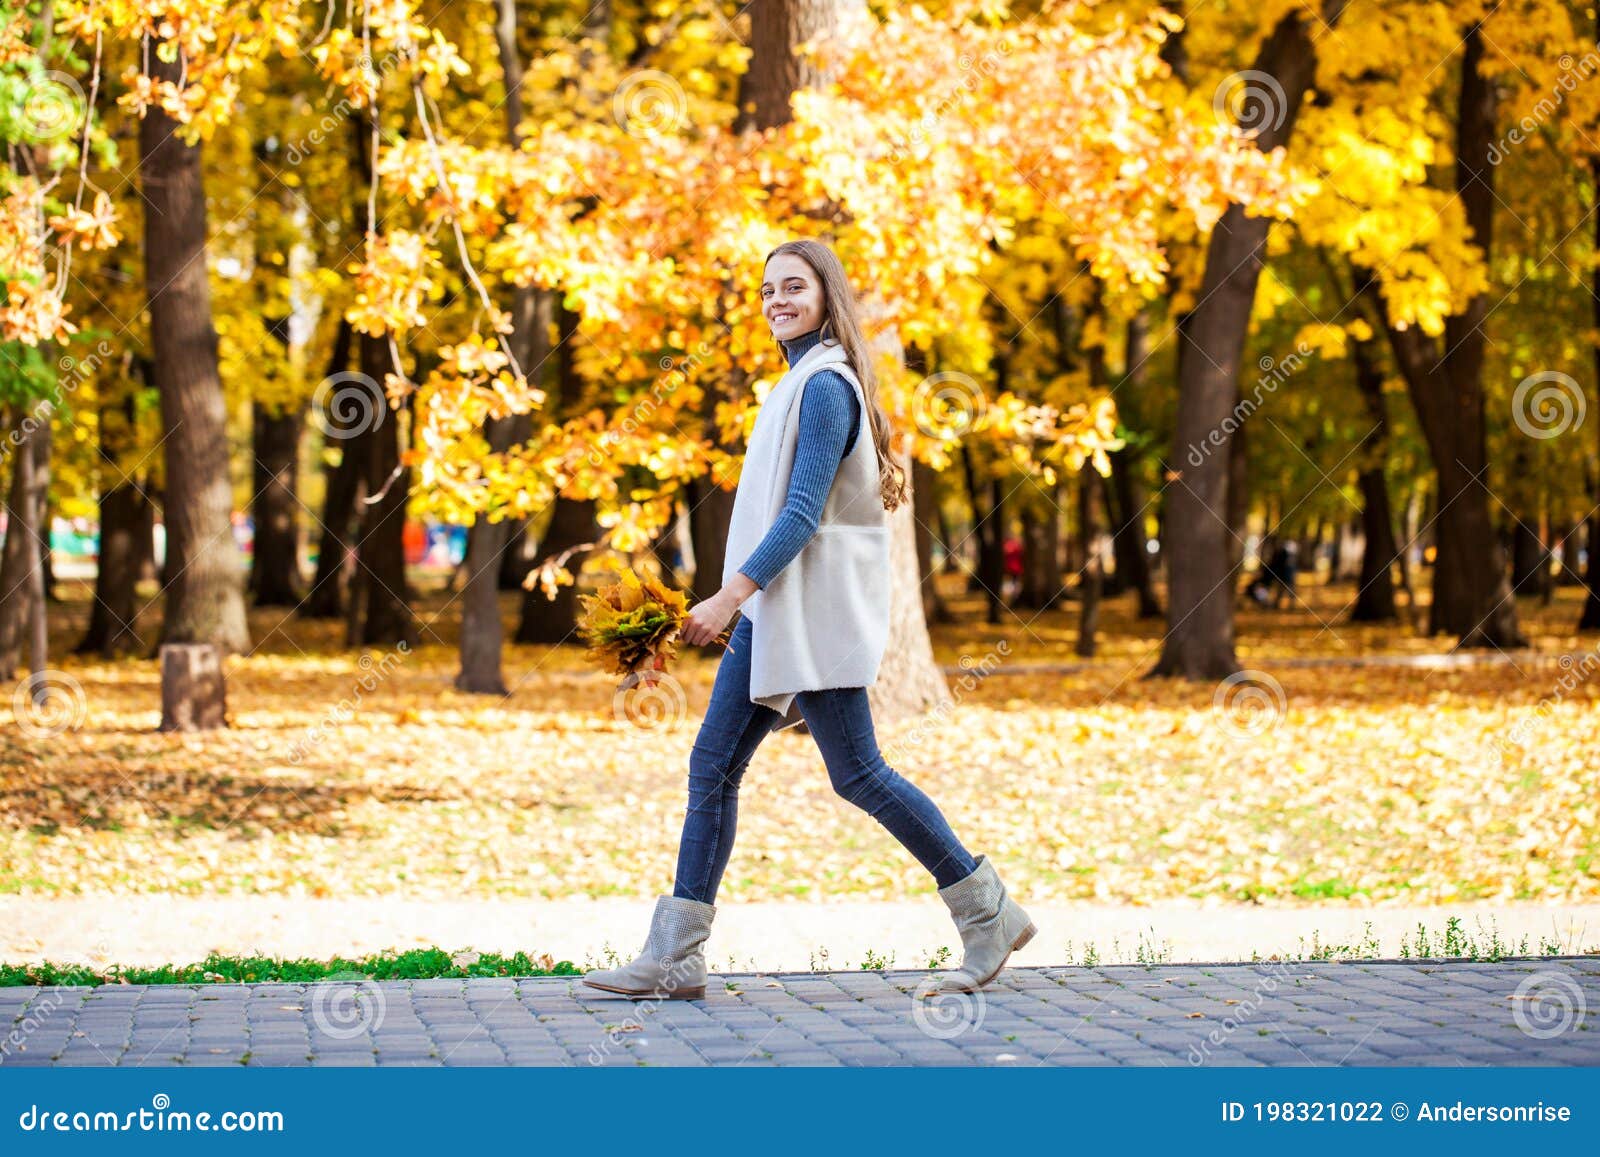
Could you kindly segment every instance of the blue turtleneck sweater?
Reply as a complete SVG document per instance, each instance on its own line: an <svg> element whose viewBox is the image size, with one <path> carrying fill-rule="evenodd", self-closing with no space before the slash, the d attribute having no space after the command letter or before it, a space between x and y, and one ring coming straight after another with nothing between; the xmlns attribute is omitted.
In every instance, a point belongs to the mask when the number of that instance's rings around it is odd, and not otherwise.
<svg viewBox="0 0 1600 1157"><path fill-rule="evenodd" d="M839 466L854 443L860 425L861 407L851 383L834 371L822 370L809 377L803 390L795 457L783 508L761 542L739 570L763 589L803 548L815 532ZM791 367L820 341L820 328L780 344Z"/></svg>

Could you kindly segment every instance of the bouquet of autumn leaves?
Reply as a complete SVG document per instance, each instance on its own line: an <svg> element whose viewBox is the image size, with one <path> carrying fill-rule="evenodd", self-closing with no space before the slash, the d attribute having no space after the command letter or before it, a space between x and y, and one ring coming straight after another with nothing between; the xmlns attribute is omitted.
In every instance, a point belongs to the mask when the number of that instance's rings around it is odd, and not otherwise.
<svg viewBox="0 0 1600 1157"><path fill-rule="evenodd" d="M676 655L677 636L688 610L687 594L649 575L642 577L627 567L620 569L617 582L600 586L596 595L578 595L584 610L577 625L581 637L589 644L588 656L608 671L653 682ZM726 629L716 640L725 644L732 635Z"/></svg>

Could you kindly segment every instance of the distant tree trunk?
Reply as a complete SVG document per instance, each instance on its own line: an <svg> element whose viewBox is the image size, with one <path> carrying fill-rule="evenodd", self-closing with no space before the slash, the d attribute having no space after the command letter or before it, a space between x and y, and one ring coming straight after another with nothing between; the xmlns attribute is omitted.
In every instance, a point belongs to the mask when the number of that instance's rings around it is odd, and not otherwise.
<svg viewBox="0 0 1600 1157"><path fill-rule="evenodd" d="M410 468L400 468L401 426L398 413L384 400L382 383L394 366L386 337L362 334L359 343L361 371L369 383L374 383L372 436L367 444L366 499L362 515L353 581L360 610L351 620L353 626L348 642L354 647L419 643L419 631L409 601L404 548L404 529L409 487Z"/></svg>
<svg viewBox="0 0 1600 1157"><path fill-rule="evenodd" d="M897 459L905 470L913 492L901 506L887 515L891 544L890 567L895 579L891 585L890 620L888 639L876 683L868 689L869 705L875 722L883 724L920 715L953 703L951 692L934 655L918 586L914 581L916 561L914 521L916 475L906 454L897 452Z"/></svg>
<svg viewBox="0 0 1600 1157"><path fill-rule="evenodd" d="M300 551L298 481L299 443L304 424L304 410L300 408L279 412L255 402L252 408L254 542L253 561L250 576L250 592L258 606L297 606L303 597L303 579L299 564Z"/></svg>
<svg viewBox="0 0 1600 1157"><path fill-rule="evenodd" d="M580 605L577 600L578 581L561 589L555 599L547 599L538 585L526 590L515 641L519 643L562 643L574 637ZM597 523L598 505L594 500L556 496L546 532L534 559L533 568L574 546L599 540L603 532ZM576 402L582 395L583 383L574 359L578 315L557 304L557 322L561 340L556 350L557 389L546 404L552 408L568 401ZM581 551L570 558L567 564L576 581L587 556Z"/></svg>
<svg viewBox="0 0 1600 1157"><path fill-rule="evenodd" d="M455 686L464 692L507 695L502 670L504 630L500 614L499 598L502 558L511 543L513 531L520 531L527 523L515 526L508 520L493 522L479 516L469 532L460 641L460 667ZM519 288L513 300L513 348L529 376L548 352L549 338L534 324L537 314L536 290ZM487 431L490 450L498 454L509 449L520 432L531 428L524 415L512 415L489 422ZM524 597L543 601L543 596L534 590Z"/></svg>
<svg viewBox="0 0 1600 1157"><path fill-rule="evenodd" d="M256 606L297 607L304 596L304 579L300 565L301 543L298 481L300 440L304 429L305 405L299 401L290 406L252 401L252 495L253 549L247 589ZM291 357L293 296L288 269L258 259L252 275L266 328L285 362ZM282 162L279 140L268 133L257 140L254 150L260 174L257 193L274 202L287 219L296 213L294 191L271 175ZM288 311L276 316L267 312L280 300Z"/></svg>
<svg viewBox="0 0 1600 1157"><path fill-rule="evenodd" d="M35 597L40 588L34 580L42 564L41 533L48 484L50 408L46 402L27 406L17 416L17 429L13 434L12 477L6 504L7 526L3 554L0 558L0 678L9 680L23 660L23 649L30 645L35 612Z"/></svg>
<svg viewBox="0 0 1600 1157"><path fill-rule="evenodd" d="M1398 619L1392 568L1399 552L1394 533L1385 471L1389 452L1389 429L1386 404L1382 394L1382 373L1376 359L1373 339L1352 343L1357 388L1372 426L1357 450L1358 484L1363 499L1361 515L1363 546L1358 575L1358 593L1349 619L1354 622L1384 622Z"/></svg>
<svg viewBox="0 0 1600 1157"><path fill-rule="evenodd" d="M691 586L694 602L704 601L720 590L726 558L727 534L735 492L718 487L709 475L701 475L685 485L685 498L690 510L689 518L695 570Z"/></svg>
<svg viewBox="0 0 1600 1157"><path fill-rule="evenodd" d="M331 438L330 444L339 446L341 456L338 465L324 468L325 491L316 568L311 589L299 609L300 616L311 619L338 619L344 615L347 593L348 557L354 546L351 529L356 520L357 504L365 474L371 434L370 424L364 422L352 431L341 429L339 433L352 433L349 438ZM327 379L348 373L353 331L349 322L341 319L330 356ZM348 389L350 382L344 382L341 388Z"/></svg>
<svg viewBox="0 0 1600 1157"><path fill-rule="evenodd" d="M500 616L498 576L500 556L510 528L503 522L493 522L480 515L469 530L467 555L464 561L466 579L461 596L462 616L459 644L460 667L455 682L456 689L470 693L507 695L502 666L504 631ZM509 444L509 437L493 429L508 424L506 419L491 421L490 446L496 452L502 452Z"/></svg>
<svg viewBox="0 0 1600 1157"><path fill-rule="evenodd" d="M782 127L792 119L790 99L798 89L816 87L821 78L813 63L799 56L795 49L804 41L831 31L845 12L865 9L864 0L755 0L747 6L751 16L751 58L739 84L738 99L740 114L735 125L735 132Z"/></svg>
<svg viewBox="0 0 1600 1157"><path fill-rule="evenodd" d="M1051 609L1066 598L1061 551L1061 513L1064 485L1060 476L1049 486L1049 501L1037 505L1031 500L1019 504L1018 517L1021 529L1022 565L1019 588L1012 606L1040 611Z"/></svg>
<svg viewBox="0 0 1600 1157"><path fill-rule="evenodd" d="M206 258L208 232L200 147L184 143L177 134L178 125L157 105L149 106L139 126L145 226L144 247L154 383L160 394L165 468L164 512L168 581L162 640L169 643L211 643L226 651L244 652L250 645L239 554L232 535L232 486L229 474L226 410L219 373ZM144 57L151 78L182 83L184 62L162 60L154 43Z"/></svg>
<svg viewBox="0 0 1600 1157"><path fill-rule="evenodd" d="M1113 535L1114 554L1122 588L1137 591L1139 619L1161 618L1162 609L1154 589L1154 578L1144 520L1149 504L1144 488L1136 473L1136 461L1128 447L1109 453L1112 469L1110 486L1103 488L1107 498L1108 521ZM1137 394L1143 393L1147 383L1147 365L1149 356L1148 313L1142 310L1127 321L1125 332L1125 355L1123 384ZM1116 512L1111 513L1111 501L1114 496Z"/></svg>
<svg viewBox="0 0 1600 1157"><path fill-rule="evenodd" d="M460 666L455 682L456 689L470 693L507 695L502 668L504 630L500 615L499 590L503 556L513 526L479 514L469 531L467 553L464 562L465 584L461 594L462 614L459 643ZM514 150L521 144L523 65L515 34L519 23L516 0L496 0L497 18L495 31L502 72L507 143ZM532 355L535 347L536 289L521 286L513 293L509 347L524 375L533 375ZM491 453L500 454L511 448L517 417L510 415L489 421L485 432Z"/></svg>
<svg viewBox="0 0 1600 1157"><path fill-rule="evenodd" d="M944 552L940 571L947 574L955 573L960 569L959 546L955 541L950 518L943 504L936 505L937 514L938 544Z"/></svg>
<svg viewBox="0 0 1600 1157"><path fill-rule="evenodd" d="M1519 517L1515 517L1512 529L1512 588L1516 595L1544 595L1549 584L1550 554L1541 540L1538 530Z"/></svg>
<svg viewBox="0 0 1600 1157"><path fill-rule="evenodd" d="M36 497L30 512L34 525L19 525L18 529L34 539L29 580L29 676L41 676L48 668L48 568L50 521L48 515L48 500L51 462L52 408L47 405L40 410L41 422L28 439L32 470L31 487ZM48 692L43 683L36 683L33 690L37 702L44 702Z"/></svg>
<svg viewBox="0 0 1600 1157"><path fill-rule="evenodd" d="M1328 581L1331 585L1344 579L1343 568L1344 546L1347 531L1346 523L1342 520L1331 519L1329 525L1330 532L1329 545L1329 574Z"/></svg>
<svg viewBox="0 0 1600 1157"><path fill-rule="evenodd" d="M940 592L933 560L934 528L941 516L936 494L936 472L924 462L913 460L912 497L916 505L913 522L917 565L925 624L952 621L954 617ZM927 374L931 368L926 351L920 347L911 347L905 351L906 369L917 374Z"/></svg>
<svg viewBox="0 0 1600 1157"><path fill-rule="evenodd" d="M1117 512L1113 534L1118 568L1127 571L1127 586L1136 591L1139 619L1161 618L1163 612L1155 590L1154 577L1144 519L1148 504L1143 486L1135 476L1132 460L1126 448L1109 453L1112 465L1111 489L1115 494Z"/></svg>
<svg viewBox="0 0 1600 1157"><path fill-rule="evenodd" d="M1169 588L1168 629L1161 657L1151 675L1220 679L1239 670L1234 647L1234 599L1229 496L1229 457L1226 425L1238 397L1239 364L1261 269L1266 259L1267 217L1247 216L1240 205L1232 203L1214 228L1208 243L1204 277L1194 309L1180 329L1179 401L1173 459L1181 474L1168 490L1165 553ZM1259 51L1253 70L1277 83L1266 101L1272 114L1254 140L1265 151L1287 143L1301 103L1315 73L1316 53L1301 9L1283 15ZM1324 23L1334 25L1345 7L1345 0L1324 0Z"/></svg>
<svg viewBox="0 0 1600 1157"><path fill-rule="evenodd" d="M1588 592L1578 626L1579 631L1600 630L1600 509L1587 519L1587 564L1585 584ZM1600 491L1597 491L1596 505L1600 507Z"/></svg>
<svg viewBox="0 0 1600 1157"><path fill-rule="evenodd" d="M1587 595L1578 626L1581 631L1600 630L1600 469L1596 469L1592 508L1587 521L1587 566L1586 579ZM1591 271L1591 300L1592 320L1597 332L1600 332L1600 264L1595 264ZM1591 186L1600 192L1600 155L1590 159ZM1592 352L1598 381L1600 381L1600 340L1593 344ZM1594 250L1600 253L1600 214L1596 214L1594 229ZM1600 421L1596 421L1593 427L1600 433ZM1596 21L1600 24L1600 12ZM1573 571L1577 570L1574 559Z"/></svg>
<svg viewBox="0 0 1600 1157"><path fill-rule="evenodd" d="M548 599L538 586L527 591L515 642L525 644L561 644L572 640L577 624L579 583L560 587L555 599ZM549 525L542 538L534 564L535 568L571 547L595 540L597 505L594 500L558 500L554 504ZM580 552L568 560L567 567L577 577L584 557Z"/></svg>
<svg viewBox="0 0 1600 1157"><path fill-rule="evenodd" d="M1483 330L1489 307L1488 293L1479 293L1460 314L1447 318L1442 348L1414 327L1402 331L1389 324L1387 309L1378 309L1409 391L1433 459L1438 482L1433 597L1427 629L1429 634L1457 634L1460 647L1510 649L1527 645L1518 625L1503 552L1490 515L1485 476L1488 467L1482 380L1486 339ZM1487 256L1491 251L1495 170L1488 157L1493 144L1496 99L1494 87L1482 74L1479 65L1484 53L1482 34L1475 23L1465 35L1458 109L1456 188L1475 242Z"/></svg>
<svg viewBox="0 0 1600 1157"><path fill-rule="evenodd" d="M1096 651L1103 573L1100 551L1097 546L1100 530L1098 514L1102 501L1103 479L1090 462L1086 462L1079 472L1078 503L1078 524L1083 546L1084 565L1079 578L1080 604L1079 627L1075 650L1080 657L1093 657Z"/></svg>
<svg viewBox="0 0 1600 1157"><path fill-rule="evenodd" d="M971 501L974 524L970 537L976 540L976 565L969 581L968 590L982 592L985 602L987 623L994 624L1000 623L1002 605L1000 595L1005 571L1003 544L1004 529L1003 490L998 479L991 480L987 485L981 484L975 476L972 449L962 444L959 453ZM987 489L987 496L980 498Z"/></svg>
<svg viewBox="0 0 1600 1157"><path fill-rule="evenodd" d="M963 441L961 448L963 468L972 503L977 556L977 564L968 586L969 593L975 588L984 594L987 623L993 625L1002 622L1002 591L1006 572L1004 545L1009 530L1005 499L1007 489L999 477L987 473L983 485L989 493L981 508L979 503L980 483L974 469L973 455L969 445ZM991 357L991 369L996 395L1002 395L1008 389L1012 342L1003 337L996 340ZM1004 316L1004 305L991 292L988 303L997 316Z"/></svg>
<svg viewBox="0 0 1600 1157"><path fill-rule="evenodd" d="M1300 545L1299 574L1303 583L1308 586L1316 579L1326 524L1326 520L1318 516L1302 539Z"/></svg>
<svg viewBox="0 0 1600 1157"><path fill-rule="evenodd" d="M523 589L523 581L531 570L532 560L528 553L527 540L528 518L514 518L508 520L505 532L505 542L501 551L498 569L498 586L501 591L518 591ZM520 439L513 435L512 445L526 440L526 436ZM531 426L527 431L531 435Z"/></svg>
<svg viewBox="0 0 1600 1157"><path fill-rule="evenodd" d="M1227 573L1231 576L1238 576L1243 561L1246 539L1249 533L1248 444L1250 424L1247 420L1237 423L1227 447L1227 480L1226 484L1227 530L1223 540L1227 551ZM1235 406L1243 400L1242 386L1236 386Z"/></svg>
<svg viewBox="0 0 1600 1157"><path fill-rule="evenodd" d="M45 603L58 604L62 601L58 591L53 562L53 548L50 538L49 528L53 525L54 514L48 503L48 489L46 493L47 503L39 524L45 529L42 537L40 562Z"/></svg>
<svg viewBox="0 0 1600 1157"><path fill-rule="evenodd" d="M151 548L151 502L139 482L123 474L123 458L130 447L135 419L134 396L129 390L118 404L102 406L98 426L98 453L104 468L99 499L100 528L94 597L88 629L74 651L109 658L143 649L144 644L133 628L136 610L136 589Z"/></svg>
<svg viewBox="0 0 1600 1157"><path fill-rule="evenodd" d="M108 658L141 650L144 645L132 626L137 613L136 590L143 553L139 538L149 538L150 500L139 485L132 482L121 482L102 492L99 499L100 531L95 594L88 628L75 650L79 653L96 653Z"/></svg>
<svg viewBox="0 0 1600 1157"><path fill-rule="evenodd" d="M1093 657L1096 651L1099 616L1104 577L1099 546L1100 526L1098 514L1103 502L1103 480L1091 461L1085 461L1078 475L1078 530L1082 568L1079 573L1080 615L1075 651L1081 657ZM1095 394L1109 386L1104 344L1096 344L1084 350L1089 389ZM1104 321L1103 290L1095 281L1089 315Z"/></svg>
<svg viewBox="0 0 1600 1157"><path fill-rule="evenodd" d="M1560 556L1560 568L1553 581L1554 586L1575 586L1581 584L1581 576L1573 571L1580 543L1579 536L1580 528L1566 517L1552 523L1551 532L1551 550L1552 558L1558 551Z"/></svg>
<svg viewBox="0 0 1600 1157"><path fill-rule="evenodd" d="M939 518L934 490L936 474L931 467L919 460L913 463L913 494L916 502L915 533L918 571L920 578L926 624L954 622L954 615L939 589L933 559L934 534L932 528Z"/></svg>

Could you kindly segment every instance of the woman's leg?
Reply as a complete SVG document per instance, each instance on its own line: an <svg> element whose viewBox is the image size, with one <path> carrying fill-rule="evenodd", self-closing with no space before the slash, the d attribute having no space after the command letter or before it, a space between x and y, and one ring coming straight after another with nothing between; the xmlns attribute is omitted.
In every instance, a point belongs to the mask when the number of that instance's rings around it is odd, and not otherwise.
<svg viewBox="0 0 1600 1157"><path fill-rule="evenodd" d="M761 741L781 719L777 711L749 700L750 620L741 619L719 664L708 711L691 752L688 802L681 839L673 895L712 904L735 842L739 783Z"/></svg>
<svg viewBox="0 0 1600 1157"><path fill-rule="evenodd" d="M839 795L868 812L905 846L934 877L941 889L968 877L977 863L956 837L939 809L925 793L890 767L879 752L865 687L799 693L797 700L808 727L824 757L833 786Z"/></svg>

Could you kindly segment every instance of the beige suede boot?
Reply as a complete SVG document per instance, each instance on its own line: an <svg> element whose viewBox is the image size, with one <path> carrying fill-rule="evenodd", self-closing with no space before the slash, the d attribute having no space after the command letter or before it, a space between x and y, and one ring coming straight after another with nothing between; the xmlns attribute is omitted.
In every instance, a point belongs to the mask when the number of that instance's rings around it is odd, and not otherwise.
<svg viewBox="0 0 1600 1157"><path fill-rule="evenodd" d="M698 999L704 997L707 972L702 947L709 934L715 910L715 905L668 895L658 896L646 942L639 956L625 965L614 969L592 970L584 974L583 983L594 988L635 997L653 997L665 999Z"/></svg>
<svg viewBox="0 0 1600 1157"><path fill-rule="evenodd" d="M959 968L925 990L924 995L940 992L973 992L987 985L998 975L1012 952L1024 946L1036 933L1037 929L1025 911L1009 895L992 864L985 855L977 855L975 870L963 879L939 891L954 919L963 944L963 959Z"/></svg>

